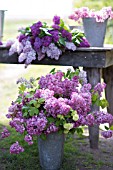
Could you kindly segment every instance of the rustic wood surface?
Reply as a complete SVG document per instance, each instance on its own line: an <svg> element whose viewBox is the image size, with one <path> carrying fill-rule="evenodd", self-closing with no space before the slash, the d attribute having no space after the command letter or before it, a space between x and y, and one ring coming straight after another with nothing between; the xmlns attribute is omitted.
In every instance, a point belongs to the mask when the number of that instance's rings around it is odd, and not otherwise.
<svg viewBox="0 0 113 170"><path fill-rule="evenodd" d="M105 68L109 66L113 65L113 48L111 47L105 47L101 48L97 47L92 47L88 48L77 48L77 50L73 52L74 51L67 51L60 56L59 60L49 59L51 58L46 57L42 60L40 61L36 60L32 62L32 64L47 65L55 65L72 66L77 67L79 66L97 68ZM10 48L1 46L0 49L0 63L13 64L21 64L19 63L18 62L18 57L17 53L16 53L11 56L10 57L8 53L9 49Z"/></svg>

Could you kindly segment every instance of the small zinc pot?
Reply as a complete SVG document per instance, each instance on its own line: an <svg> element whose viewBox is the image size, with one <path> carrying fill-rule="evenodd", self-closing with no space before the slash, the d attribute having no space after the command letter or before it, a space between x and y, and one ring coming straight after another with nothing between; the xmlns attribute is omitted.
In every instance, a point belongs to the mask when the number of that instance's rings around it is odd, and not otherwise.
<svg viewBox="0 0 113 170"><path fill-rule="evenodd" d="M48 135L47 134L47 138L48 139L44 140L40 138L38 138L38 145L39 153L40 165L42 169L43 170L59 170L61 166L63 157L64 147L64 134L60 134L55 132L56 133L52 133Z"/></svg>
<svg viewBox="0 0 113 170"><path fill-rule="evenodd" d="M90 46L95 47L103 47L105 37L107 24L108 19L107 19L103 22L96 22L96 19L94 18L83 18L83 24L84 32L88 41L89 41L90 45Z"/></svg>

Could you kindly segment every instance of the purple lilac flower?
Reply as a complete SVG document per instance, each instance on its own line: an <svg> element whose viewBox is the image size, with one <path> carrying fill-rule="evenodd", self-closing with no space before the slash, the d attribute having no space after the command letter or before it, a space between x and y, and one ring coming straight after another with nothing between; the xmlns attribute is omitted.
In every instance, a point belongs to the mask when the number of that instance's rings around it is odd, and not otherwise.
<svg viewBox="0 0 113 170"><path fill-rule="evenodd" d="M107 85L103 82L104 83L98 83L94 88L94 92L95 94L97 92L101 98L102 95L101 94L104 90L106 86Z"/></svg>
<svg viewBox="0 0 113 170"><path fill-rule="evenodd" d="M64 29L61 30L62 37L69 39L67 40L70 41L72 40L72 34L66 30Z"/></svg>
<svg viewBox="0 0 113 170"><path fill-rule="evenodd" d="M101 111L97 111L99 112L95 112L93 113L95 117L95 120L96 124L100 124L98 125L102 124L107 123L111 124L113 121L113 116L111 114Z"/></svg>
<svg viewBox="0 0 113 170"><path fill-rule="evenodd" d="M27 36L23 34L20 34L18 38L19 42L22 42L22 40L27 38Z"/></svg>
<svg viewBox="0 0 113 170"><path fill-rule="evenodd" d="M0 45L4 45L3 44L0 40Z"/></svg>
<svg viewBox="0 0 113 170"><path fill-rule="evenodd" d="M33 135L40 135L42 132L42 130L43 132L47 124L47 120L45 116L41 117L43 116L40 117L36 116L32 116L34 117L28 119L26 123L27 123L26 127L28 134L32 136Z"/></svg>
<svg viewBox="0 0 113 170"><path fill-rule="evenodd" d="M57 46L56 47L54 43L51 43L49 46L44 48L43 46L42 49L42 53L46 53L49 58L53 59L58 60L60 55L62 54L62 52Z"/></svg>
<svg viewBox="0 0 113 170"><path fill-rule="evenodd" d="M45 108L48 114L49 117L50 115L55 118L56 118L58 114L65 115L67 115L68 114L70 110L70 106L65 103L65 101L60 102L62 101L54 97L52 97L48 99L45 101L45 105L44 108Z"/></svg>
<svg viewBox="0 0 113 170"><path fill-rule="evenodd" d="M58 42L59 38L59 31L57 30L53 30L48 32L52 35L52 38L55 43Z"/></svg>
<svg viewBox="0 0 113 170"><path fill-rule="evenodd" d="M29 145L32 145L33 144L33 140L31 135L27 134L24 139Z"/></svg>
<svg viewBox="0 0 113 170"><path fill-rule="evenodd" d="M45 58L45 53L42 53L41 49L37 50L38 57L38 61L43 60L41 59ZM43 47L42 46L42 48L43 48ZM46 48L46 47L45 46L45 48Z"/></svg>
<svg viewBox="0 0 113 170"><path fill-rule="evenodd" d="M34 48L36 51L39 50L39 49L42 45L42 40L38 37L36 37L35 40L34 44Z"/></svg>
<svg viewBox="0 0 113 170"><path fill-rule="evenodd" d="M93 124L94 126L95 120L95 119L93 115L92 114L88 114L86 117L86 125L92 126Z"/></svg>
<svg viewBox="0 0 113 170"><path fill-rule="evenodd" d="M47 129L46 128L45 134L50 134L50 133L58 131L58 127L56 127L54 123L51 123Z"/></svg>
<svg viewBox="0 0 113 170"><path fill-rule="evenodd" d="M105 138L111 138L113 136L113 132L110 130L106 131L101 132L101 135Z"/></svg>
<svg viewBox="0 0 113 170"><path fill-rule="evenodd" d="M42 45L46 47L50 45L52 41L52 37L50 36L44 36L42 39Z"/></svg>
<svg viewBox="0 0 113 170"><path fill-rule="evenodd" d="M40 27L42 27L42 23L40 21L34 24L30 27L31 29L32 34L35 38L40 32Z"/></svg>
<svg viewBox="0 0 113 170"><path fill-rule="evenodd" d="M60 26L56 24L55 24L51 26L53 27L52 28L56 29L54 30L59 30L60 28Z"/></svg>
<svg viewBox="0 0 113 170"><path fill-rule="evenodd" d="M59 25L60 23L60 17L58 16L54 16L53 20L54 24L55 24Z"/></svg>
<svg viewBox="0 0 113 170"><path fill-rule="evenodd" d="M79 45L79 47L90 47L90 45L87 39L85 38L81 38L82 40Z"/></svg>
<svg viewBox="0 0 113 170"><path fill-rule="evenodd" d="M46 99L50 98L54 96L54 91L47 89L39 89L35 91L37 92L34 94L35 99L36 98L42 98Z"/></svg>
<svg viewBox="0 0 113 170"><path fill-rule="evenodd" d="M9 135L10 137L10 133L6 127L4 127L3 130L2 134L1 132L1 137L4 138L8 137Z"/></svg>
<svg viewBox="0 0 113 170"><path fill-rule="evenodd" d="M10 153L13 154L18 154L22 152L24 152L24 148L22 146L21 147L17 141L16 143L12 144L14 145L11 145L10 149Z"/></svg>

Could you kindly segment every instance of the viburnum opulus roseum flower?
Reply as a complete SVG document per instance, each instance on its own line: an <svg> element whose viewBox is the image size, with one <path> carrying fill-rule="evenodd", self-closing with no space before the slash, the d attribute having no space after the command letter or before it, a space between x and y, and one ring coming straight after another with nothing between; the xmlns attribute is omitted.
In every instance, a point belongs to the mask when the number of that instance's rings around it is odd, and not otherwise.
<svg viewBox="0 0 113 170"><path fill-rule="evenodd" d="M68 69L66 73L61 71L56 72L54 68L50 73L38 79L30 78L29 81L21 77L17 82L19 86L19 93L17 99L11 103L11 105L8 110L8 114L6 116L9 120L9 125L16 130L17 133L24 136L24 140L29 146L33 144L34 136L37 136L46 139L48 134L58 132L67 134L68 133L72 133L76 132L79 127L79 129L83 126L91 126L96 124L98 125L106 123L112 124L113 120L113 116L110 114L103 111L99 111L91 112L92 105L98 103L100 107L106 106L106 101L100 98L105 87L105 83L97 84L92 90L91 84L87 84L86 73L78 69L74 72ZM17 142L10 147L10 153L14 154L18 154L24 151L23 147ZM108 131L103 132L102 134L105 138L112 137L112 132L108 127ZM5 127L2 133L2 138L9 137L10 133Z"/></svg>

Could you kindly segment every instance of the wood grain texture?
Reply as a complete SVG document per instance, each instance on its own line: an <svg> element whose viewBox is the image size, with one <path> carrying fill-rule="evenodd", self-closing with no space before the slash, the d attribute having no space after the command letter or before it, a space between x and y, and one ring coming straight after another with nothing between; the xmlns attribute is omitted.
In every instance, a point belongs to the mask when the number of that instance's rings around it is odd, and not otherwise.
<svg viewBox="0 0 113 170"><path fill-rule="evenodd" d="M60 56L59 60L49 59L51 58L46 57L42 60L40 61L36 60L32 62L32 64L43 65L54 65L71 66L77 67L79 66L97 68L105 68L109 66L113 65L113 48L101 48L91 47L89 48L79 48L75 51L67 51ZM16 53L11 56L10 57L8 53L9 49L9 48L4 47L0 47L0 63L13 64L21 64L19 63L18 62L18 57L17 53Z"/></svg>

